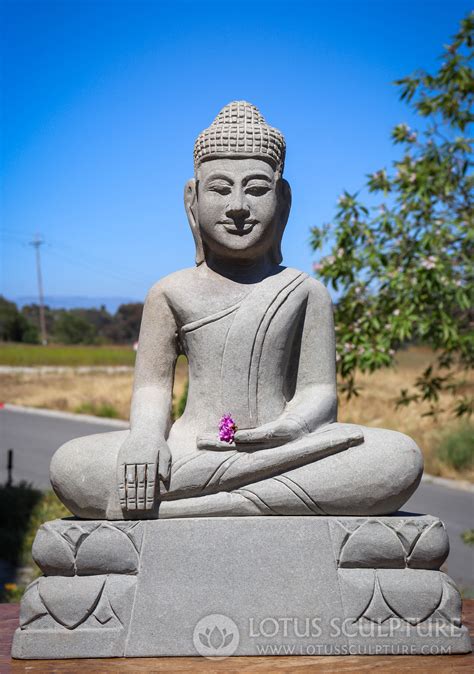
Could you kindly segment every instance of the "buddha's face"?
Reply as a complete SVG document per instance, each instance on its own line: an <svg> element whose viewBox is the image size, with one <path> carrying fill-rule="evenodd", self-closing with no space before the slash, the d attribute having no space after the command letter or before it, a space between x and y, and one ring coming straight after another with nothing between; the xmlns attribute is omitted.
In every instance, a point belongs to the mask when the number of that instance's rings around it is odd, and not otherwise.
<svg viewBox="0 0 474 674"><path fill-rule="evenodd" d="M202 240L208 250L221 257L250 260L265 254L272 246L281 217L280 188L274 169L264 160L253 158L227 158L206 161L200 166L198 174L197 201L197 216Z"/></svg>

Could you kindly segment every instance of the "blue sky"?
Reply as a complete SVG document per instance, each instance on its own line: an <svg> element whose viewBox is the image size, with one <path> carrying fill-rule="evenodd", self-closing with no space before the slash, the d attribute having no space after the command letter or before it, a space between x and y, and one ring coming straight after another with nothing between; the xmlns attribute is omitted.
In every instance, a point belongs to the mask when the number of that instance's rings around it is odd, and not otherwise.
<svg viewBox="0 0 474 674"><path fill-rule="evenodd" d="M283 244L284 263L310 272L313 258L308 242L310 226L332 220L338 195L345 189L353 192L363 186L365 174L390 164L396 154L390 140L390 130L397 122L415 122L392 82L417 68L436 69L442 48L472 6L465 0L277 1L247 2L84 0L4 0L2 4L2 127L0 172L3 178L0 207L1 293L10 298L37 293L33 250L28 243L37 231L45 238L42 250L44 283L46 295L116 296L143 299L148 288L159 278L175 270L193 264L194 248L182 204L183 185L193 172L192 151L195 138L227 102L241 98L256 104L269 123L281 129L287 140L286 176L293 188L293 206Z"/></svg>

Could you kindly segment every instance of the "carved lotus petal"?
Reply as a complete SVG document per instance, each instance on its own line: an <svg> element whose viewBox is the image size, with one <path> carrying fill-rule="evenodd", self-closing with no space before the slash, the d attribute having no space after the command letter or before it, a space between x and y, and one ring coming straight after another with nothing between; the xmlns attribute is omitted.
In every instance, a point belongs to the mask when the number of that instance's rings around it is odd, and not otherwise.
<svg viewBox="0 0 474 674"><path fill-rule="evenodd" d="M107 597L114 612L118 620L123 624L127 624L129 619L134 600L135 590L136 589L137 577L133 575L115 574L108 576L106 588Z"/></svg>
<svg viewBox="0 0 474 674"><path fill-rule="evenodd" d="M103 625L110 621L114 617L114 613L105 592L102 592L101 597L93 613L94 617Z"/></svg>
<svg viewBox="0 0 474 674"><path fill-rule="evenodd" d="M345 528L341 522L334 518L334 519L329 521L330 532L331 536L331 540L333 545L334 555L337 561L339 560L341 549L351 533Z"/></svg>
<svg viewBox="0 0 474 674"><path fill-rule="evenodd" d="M351 535L341 551L339 566L343 568L405 568L405 551L398 537L394 531L377 520L368 520Z"/></svg>
<svg viewBox="0 0 474 674"><path fill-rule="evenodd" d="M27 588L23 596L20 607L20 626L24 627L41 616L47 614L47 611L41 600L38 589L38 580L36 580Z"/></svg>
<svg viewBox="0 0 474 674"><path fill-rule="evenodd" d="M108 524L103 524L87 537L78 550L76 561L77 575L109 574L113 573L128 574L137 572L139 559L137 551L127 534L118 528Z"/></svg>
<svg viewBox="0 0 474 674"><path fill-rule="evenodd" d="M122 529L132 541L136 549L139 551L141 550L142 541L143 537L143 524L140 522L132 522L127 526Z"/></svg>
<svg viewBox="0 0 474 674"><path fill-rule="evenodd" d="M82 527L77 524L73 524L63 531L63 536L72 544L73 548L77 549L83 540L88 534Z"/></svg>
<svg viewBox="0 0 474 674"><path fill-rule="evenodd" d="M403 522L396 526L394 528L401 540L408 555L413 547L414 543L424 529L428 526L425 520L415 520L411 519Z"/></svg>
<svg viewBox="0 0 474 674"><path fill-rule="evenodd" d="M355 621L365 612L370 603L374 593L375 571L372 569L338 569L338 575L344 609L346 618Z"/></svg>
<svg viewBox="0 0 474 674"><path fill-rule="evenodd" d="M443 594L442 599L437 611L447 622L460 627L461 625L461 612L462 604L459 592L453 580L444 574L440 574L442 579L443 587Z"/></svg>
<svg viewBox="0 0 474 674"><path fill-rule="evenodd" d="M59 623L69 629L73 629L86 620L96 606L101 594L105 581L105 576L77 577L57 577L52 576L40 578L39 583L39 594L50 615Z"/></svg>
<svg viewBox="0 0 474 674"><path fill-rule="evenodd" d="M438 571L403 569L405 570L379 569L377 575L383 596L387 604L397 615L413 625L423 622L435 611L439 604L442 596L442 589L441 575Z"/></svg>
<svg viewBox="0 0 474 674"><path fill-rule="evenodd" d="M74 575L74 556L71 548L61 535L50 525L47 524L40 527L35 538L32 549L32 555L34 560L46 575L59 575L70 576Z"/></svg>
<svg viewBox="0 0 474 674"><path fill-rule="evenodd" d="M433 569L439 569L441 565L445 560L449 552L449 540L445 529L441 522L438 520L424 530L416 542L408 560L408 566L412 568Z"/></svg>
<svg viewBox="0 0 474 674"><path fill-rule="evenodd" d="M394 616L393 610L387 605L379 586L378 580L376 580L374 588L374 593L369 605L362 616L377 624L381 624L390 618Z"/></svg>

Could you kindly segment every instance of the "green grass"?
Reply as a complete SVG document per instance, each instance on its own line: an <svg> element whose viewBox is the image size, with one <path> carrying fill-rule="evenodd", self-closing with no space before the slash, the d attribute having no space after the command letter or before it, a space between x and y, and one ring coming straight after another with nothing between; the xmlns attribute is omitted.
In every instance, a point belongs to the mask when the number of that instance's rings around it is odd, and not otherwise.
<svg viewBox="0 0 474 674"><path fill-rule="evenodd" d="M456 428L446 432L442 437L437 451L437 455L440 460L446 464L459 471L472 469L474 466L474 425L466 421L462 423Z"/></svg>
<svg viewBox="0 0 474 674"><path fill-rule="evenodd" d="M103 403L97 404L93 402L87 402L83 403L75 408L74 412L80 414L87 414L101 417L112 418L118 418L119 413L114 406L108 403Z"/></svg>
<svg viewBox="0 0 474 674"><path fill-rule="evenodd" d="M0 365L7 366L116 366L133 366L135 361L135 353L131 347L121 346L73 346L51 345L46 346L10 343L1 343L0 348Z"/></svg>

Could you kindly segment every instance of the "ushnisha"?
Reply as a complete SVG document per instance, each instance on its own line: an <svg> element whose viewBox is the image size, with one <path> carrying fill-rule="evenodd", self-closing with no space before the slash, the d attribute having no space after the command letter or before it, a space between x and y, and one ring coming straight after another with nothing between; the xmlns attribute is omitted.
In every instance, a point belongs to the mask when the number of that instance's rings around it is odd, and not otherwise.
<svg viewBox="0 0 474 674"><path fill-rule="evenodd" d="M286 142L279 131L269 126L255 106L243 101L229 103L194 143L195 177L185 186L185 206L196 246L196 266L173 273L154 284L147 297L142 318L129 429L75 439L58 449L51 463L51 481L58 496L77 517L89 519L130 519L223 516L290 515L384 515L398 510L416 489L422 473L422 457L417 445L408 437L398 432L337 423L335 341L331 300L324 286L303 272L282 266L280 242L290 213L291 191L283 175ZM184 415L171 424L172 393L175 364L180 353L189 361L189 393ZM238 428L231 443L219 441L218 426L223 414L230 414Z"/></svg>

